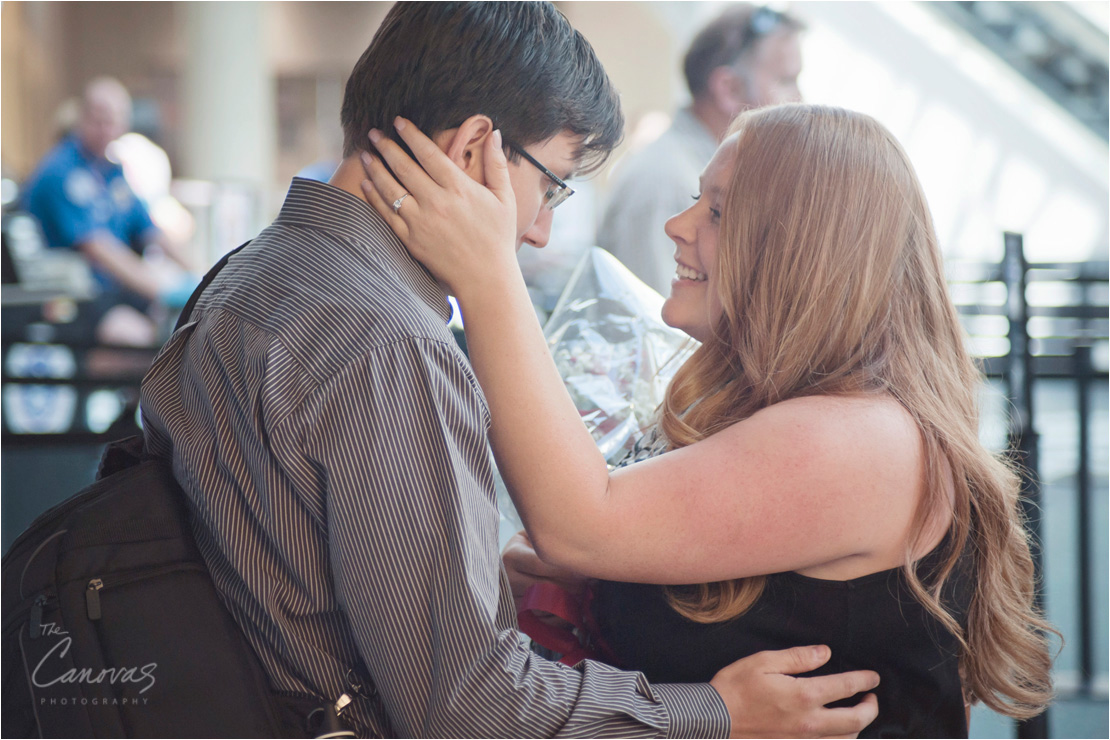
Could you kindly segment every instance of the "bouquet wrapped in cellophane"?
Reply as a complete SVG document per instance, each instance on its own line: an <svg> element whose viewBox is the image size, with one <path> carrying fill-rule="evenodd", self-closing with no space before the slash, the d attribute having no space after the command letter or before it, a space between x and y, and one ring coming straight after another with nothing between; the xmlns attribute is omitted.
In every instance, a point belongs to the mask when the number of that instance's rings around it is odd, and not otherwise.
<svg viewBox="0 0 1110 740"><path fill-rule="evenodd" d="M610 467L626 455L654 421L668 383L680 366L698 346L687 334L664 324L660 315L663 298L634 275L610 253L594 246L584 254L571 276L543 329L551 352L567 388L586 425ZM498 475L499 503L502 514L502 542L520 527L516 513Z"/></svg>
<svg viewBox="0 0 1110 740"><path fill-rule="evenodd" d="M571 276L544 329L552 355L567 388L591 434L610 466L619 461L653 422L667 385L675 372L697 345L683 332L665 325L659 315L664 298L640 281L610 253L595 246L586 253Z"/></svg>

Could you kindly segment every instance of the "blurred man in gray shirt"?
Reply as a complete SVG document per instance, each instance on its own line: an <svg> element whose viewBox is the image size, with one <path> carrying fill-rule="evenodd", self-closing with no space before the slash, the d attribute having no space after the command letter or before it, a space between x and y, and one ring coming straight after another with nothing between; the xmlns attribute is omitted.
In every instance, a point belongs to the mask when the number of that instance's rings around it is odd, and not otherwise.
<svg viewBox="0 0 1110 740"><path fill-rule="evenodd" d="M614 254L642 280L666 297L675 272L674 246L663 230L668 217L687 209L698 192L698 177L712 156L732 119L745 109L802 100L796 82L802 66L799 38L803 25L792 16L742 2L729 8L696 35L684 58L684 74L694 102L676 112L672 125L658 140L625 158L616 171L609 203L599 228L597 243Z"/></svg>

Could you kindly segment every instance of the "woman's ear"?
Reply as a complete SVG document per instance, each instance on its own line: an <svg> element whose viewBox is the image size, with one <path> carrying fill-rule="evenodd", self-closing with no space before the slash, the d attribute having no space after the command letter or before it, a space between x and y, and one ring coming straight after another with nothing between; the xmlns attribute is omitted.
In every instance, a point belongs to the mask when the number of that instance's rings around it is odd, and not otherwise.
<svg viewBox="0 0 1110 740"><path fill-rule="evenodd" d="M453 133L444 151L466 174L476 181L484 184L483 153L485 142L494 130L493 122L488 116L479 114L467 118Z"/></svg>

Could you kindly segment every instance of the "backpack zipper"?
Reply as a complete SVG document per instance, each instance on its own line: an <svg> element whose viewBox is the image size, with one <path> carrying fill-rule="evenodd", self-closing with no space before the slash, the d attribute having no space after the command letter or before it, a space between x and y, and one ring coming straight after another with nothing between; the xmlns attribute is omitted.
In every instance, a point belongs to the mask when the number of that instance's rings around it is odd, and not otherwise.
<svg viewBox="0 0 1110 740"><path fill-rule="evenodd" d="M106 587L116 587L175 571L190 570L203 571L207 570L201 564L192 562L181 562L163 566L120 572L107 577L107 584L103 578L92 578L86 583L85 594L87 614L90 621L99 621L102 617L100 592Z"/></svg>
<svg viewBox="0 0 1110 740"><path fill-rule="evenodd" d="M101 619L101 609L99 592L103 589L104 584L101 578L94 578L88 582L85 593L88 618L95 621Z"/></svg>
<svg viewBox="0 0 1110 740"><path fill-rule="evenodd" d="M42 623L43 611L48 600L46 594L41 594L35 598L31 607L29 623L29 636L31 640L36 639L42 635Z"/></svg>
<svg viewBox="0 0 1110 740"><path fill-rule="evenodd" d="M16 632L21 632L25 623L27 627L30 639L36 639L43 636L44 613L56 599L49 591L42 591L33 599L28 599L19 609L15 609L4 615L3 620L3 632L7 633L14 628Z"/></svg>

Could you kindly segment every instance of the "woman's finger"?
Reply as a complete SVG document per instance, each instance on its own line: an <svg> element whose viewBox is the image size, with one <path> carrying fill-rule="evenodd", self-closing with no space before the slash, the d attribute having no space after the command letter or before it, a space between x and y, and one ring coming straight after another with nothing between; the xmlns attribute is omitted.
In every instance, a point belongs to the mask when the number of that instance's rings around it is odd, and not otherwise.
<svg viewBox="0 0 1110 740"><path fill-rule="evenodd" d="M515 202L515 195L512 189L500 129L497 129L488 137L484 152L484 169L487 188L503 203Z"/></svg>
<svg viewBox="0 0 1110 740"><path fill-rule="evenodd" d="M395 129L414 154L420 165L436 183L445 188L456 185L460 182L459 177L466 177L459 168L427 135L405 118L398 116L394 121ZM392 168L394 161L387 159ZM405 153L397 147L402 155Z"/></svg>
<svg viewBox="0 0 1110 740"><path fill-rule="evenodd" d="M368 202L382 217L390 228L404 244L409 245L409 231L408 226L401 217L393 212L391 206L387 204L370 181L364 179L361 183L361 188Z"/></svg>
<svg viewBox="0 0 1110 740"><path fill-rule="evenodd" d="M379 163L374 163L374 157L367 152L363 152L361 158L364 169L371 179L361 181L360 186L367 200L397 235L403 243L407 243L409 228L399 211L394 211L392 205L396 198L387 202L378 186L372 179L376 177L384 181L387 177L397 192L401 193L400 186L385 172L383 177L384 167ZM411 196L404 199L402 206L409 206L410 213L415 207L415 201Z"/></svg>
<svg viewBox="0 0 1110 740"><path fill-rule="evenodd" d="M397 143L376 129L371 129L368 135L377 155L378 164L386 164L391 172L394 179L404 191L420 196L424 200L432 194L444 189L430 177ZM384 195L393 191L388 188L381 188L382 182L374 181Z"/></svg>
<svg viewBox="0 0 1110 740"><path fill-rule="evenodd" d="M391 203L406 193L410 193L422 203L430 203L443 189L434 183L414 161L397 146L396 142L385 139L377 136L376 152L367 152L370 156L370 160L362 159L363 168L385 200ZM394 161L401 163L386 165L387 161L382 154L382 150L394 152ZM371 142L375 139L371 130Z"/></svg>
<svg viewBox="0 0 1110 740"><path fill-rule="evenodd" d="M369 152L364 152L360 158L365 172L383 199L390 203L408 192L411 196L415 194L407 186L397 180L384 165L381 159Z"/></svg>

